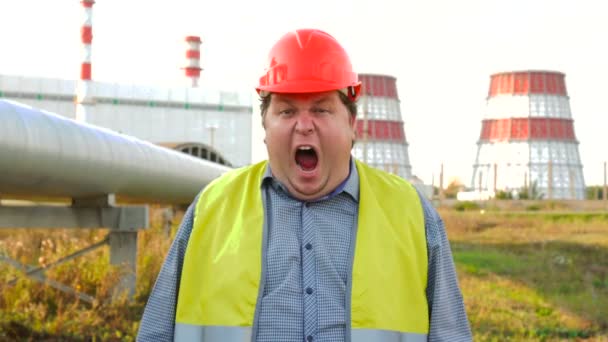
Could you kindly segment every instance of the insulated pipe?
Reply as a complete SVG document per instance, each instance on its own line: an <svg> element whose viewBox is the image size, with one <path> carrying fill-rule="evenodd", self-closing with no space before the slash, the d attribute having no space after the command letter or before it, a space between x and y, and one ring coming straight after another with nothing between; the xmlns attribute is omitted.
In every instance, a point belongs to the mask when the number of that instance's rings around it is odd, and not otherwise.
<svg viewBox="0 0 608 342"><path fill-rule="evenodd" d="M143 201L182 204L190 203L201 189L230 168L166 148L103 128L79 122L51 113L32 108L12 101L0 100L0 179L0 197L21 196L37 196L83 198L115 194L121 198Z"/></svg>

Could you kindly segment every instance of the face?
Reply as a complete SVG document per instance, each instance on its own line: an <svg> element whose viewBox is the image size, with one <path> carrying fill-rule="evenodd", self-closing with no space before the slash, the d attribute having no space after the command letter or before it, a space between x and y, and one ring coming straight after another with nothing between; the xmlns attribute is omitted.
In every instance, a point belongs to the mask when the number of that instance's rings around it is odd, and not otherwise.
<svg viewBox="0 0 608 342"><path fill-rule="evenodd" d="M333 92L294 94L272 94L268 109L264 116L265 140L273 176L286 186L291 195L301 200L312 200L328 194L338 186L348 175L351 149L355 134L354 127L355 119L340 99L338 92Z"/></svg>

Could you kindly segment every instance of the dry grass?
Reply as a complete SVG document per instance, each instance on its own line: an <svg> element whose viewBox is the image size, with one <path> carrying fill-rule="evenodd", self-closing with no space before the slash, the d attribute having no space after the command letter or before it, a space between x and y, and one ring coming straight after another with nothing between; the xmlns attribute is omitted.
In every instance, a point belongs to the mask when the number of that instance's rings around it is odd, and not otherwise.
<svg viewBox="0 0 608 342"><path fill-rule="evenodd" d="M524 213L517 214L478 210L465 212L441 211L452 246L467 310L477 340L486 341L507 339L536 341L555 340L608 340L608 221L604 214Z"/></svg>
<svg viewBox="0 0 608 342"><path fill-rule="evenodd" d="M134 301L130 301L124 296L117 296L114 290L123 271L120 267L109 265L109 247L103 247L50 269L45 274L48 278L62 283L97 299L93 304L79 301L72 295L61 292L47 285L24 277L23 271L5 263L0 263L0 340L55 340L59 341L84 340L103 340L130 341L134 340L143 308L172 240L162 233L159 210L152 209L151 229L138 233L137 287ZM31 267L44 266L103 239L108 232L101 230L79 230L73 229L34 230L15 229L0 231L0 253ZM18 281L12 285L8 283L14 279Z"/></svg>
<svg viewBox="0 0 608 342"><path fill-rule="evenodd" d="M476 341L552 341L571 340L608 341L608 216L601 214L567 214L556 212L517 213L494 211L465 211L441 210L451 242L468 313ZM162 232L159 208L152 208L151 229L139 233L137 276L138 281L135 299L129 302L125 298L111 299L122 270L109 264L108 246L47 271L48 278L60 281L96 298L97 302L93 305L80 302L74 297L24 277L22 271L0 262L0 340L17 340L74 341L89 340L130 341L134 340L144 306L171 242ZM42 266L104 238L107 231L85 230L16 230L0 230L0 253L32 266ZM12 279L19 279L13 286L7 283Z"/></svg>

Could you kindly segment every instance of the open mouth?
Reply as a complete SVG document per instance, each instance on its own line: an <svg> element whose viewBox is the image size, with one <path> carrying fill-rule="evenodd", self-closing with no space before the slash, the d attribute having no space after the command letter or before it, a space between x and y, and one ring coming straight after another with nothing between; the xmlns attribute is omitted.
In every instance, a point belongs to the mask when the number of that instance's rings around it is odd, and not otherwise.
<svg viewBox="0 0 608 342"><path fill-rule="evenodd" d="M312 171L315 169L318 163L318 159L316 151L310 146L301 146L296 150L295 159L296 163L302 170L307 172Z"/></svg>

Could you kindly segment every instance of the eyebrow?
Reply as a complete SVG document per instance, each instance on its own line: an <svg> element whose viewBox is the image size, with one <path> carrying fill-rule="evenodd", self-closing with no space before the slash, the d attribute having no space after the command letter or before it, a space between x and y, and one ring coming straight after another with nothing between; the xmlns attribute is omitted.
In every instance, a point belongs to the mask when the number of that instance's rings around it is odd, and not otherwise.
<svg viewBox="0 0 608 342"><path fill-rule="evenodd" d="M313 102L313 103L317 105L324 102L330 101L329 97L327 96L323 96L325 97L322 97Z"/></svg>

